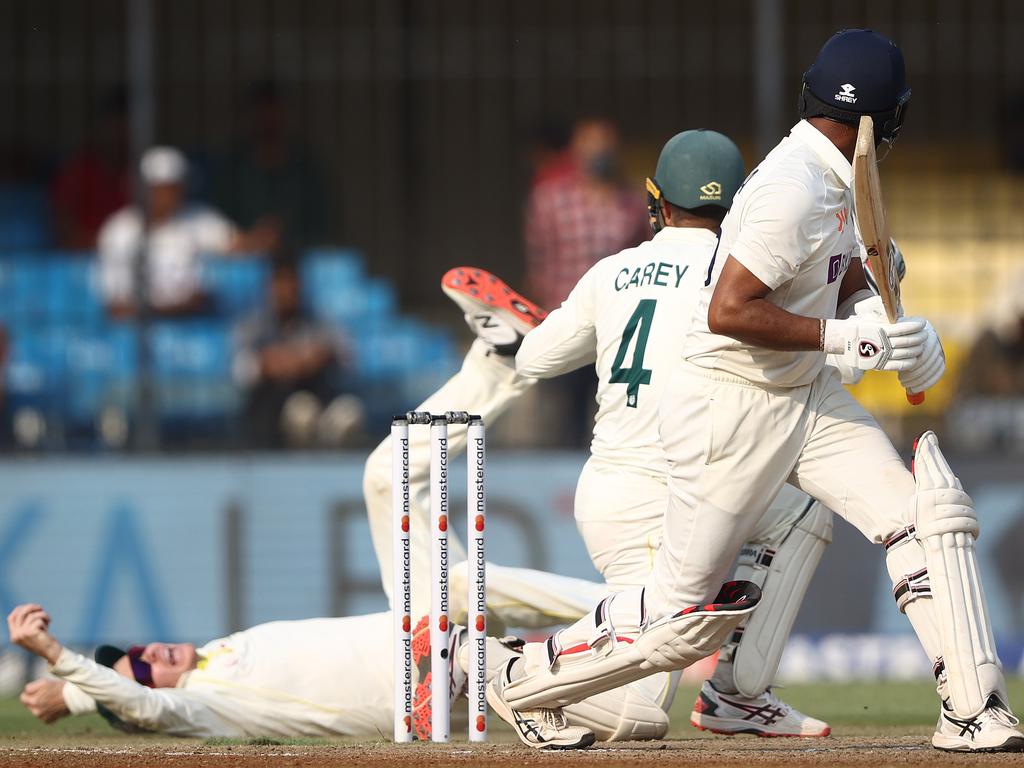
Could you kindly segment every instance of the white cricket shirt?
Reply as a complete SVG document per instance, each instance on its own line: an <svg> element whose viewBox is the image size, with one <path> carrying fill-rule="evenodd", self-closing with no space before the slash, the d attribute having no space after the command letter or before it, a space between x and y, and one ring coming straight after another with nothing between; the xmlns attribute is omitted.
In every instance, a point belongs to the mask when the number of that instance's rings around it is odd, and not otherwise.
<svg viewBox="0 0 1024 768"><path fill-rule="evenodd" d="M657 476L668 472L659 440L658 407L662 391L678 362L684 338L717 241L716 233L701 228L665 228L649 241L601 260L583 276L564 303L526 336L516 358L517 374L535 378L549 378L596 361L598 409L591 448L593 456L609 463L628 466Z"/></svg>
<svg viewBox="0 0 1024 768"><path fill-rule="evenodd" d="M794 387L811 383L825 363L825 355L818 351L778 351L754 346L708 330L708 307L724 262L730 254L772 290L765 299L796 315L834 319L840 286L857 246L853 217L852 166L837 148L807 121L800 121L748 177L734 199L733 206L723 222L721 241L705 286L701 291L690 332L684 344L684 357L697 366L724 371L755 383Z"/></svg>
<svg viewBox="0 0 1024 768"><path fill-rule="evenodd" d="M150 301L157 308L179 304L191 298L200 289L200 255L224 252L230 248L236 232L235 226L217 211L203 206L188 206L168 220L152 227L149 232L149 283ZM103 225L98 237L101 293L108 302L126 302L134 299L135 265L140 245L145 234L143 217L136 207L128 207L116 213Z"/></svg>

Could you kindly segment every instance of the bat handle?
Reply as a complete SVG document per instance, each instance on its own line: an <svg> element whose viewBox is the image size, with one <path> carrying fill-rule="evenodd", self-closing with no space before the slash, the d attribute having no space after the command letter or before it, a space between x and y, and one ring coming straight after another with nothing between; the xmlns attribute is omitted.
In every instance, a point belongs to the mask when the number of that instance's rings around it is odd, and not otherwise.
<svg viewBox="0 0 1024 768"><path fill-rule="evenodd" d="M925 392L912 392L908 390L906 392L907 399L910 404L915 406L923 404L925 400Z"/></svg>

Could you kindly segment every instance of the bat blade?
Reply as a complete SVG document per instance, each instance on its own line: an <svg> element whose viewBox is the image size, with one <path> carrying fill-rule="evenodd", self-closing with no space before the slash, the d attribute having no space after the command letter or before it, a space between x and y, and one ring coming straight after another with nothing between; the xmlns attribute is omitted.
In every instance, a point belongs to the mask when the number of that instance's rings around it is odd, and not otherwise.
<svg viewBox="0 0 1024 768"><path fill-rule="evenodd" d="M861 116L853 161L854 181L854 203L859 230L866 249L869 267L875 282L889 322L896 322L901 312L900 280L896 261L893 256L877 165L875 149L873 119L869 116ZM924 401L924 393L907 392L908 401L916 405Z"/></svg>
<svg viewBox="0 0 1024 768"><path fill-rule="evenodd" d="M889 236L875 152L873 121L870 116L863 116L860 122L853 163L854 173L854 193L857 222L868 255L868 263L890 322L898 320L900 305L899 280L889 247Z"/></svg>

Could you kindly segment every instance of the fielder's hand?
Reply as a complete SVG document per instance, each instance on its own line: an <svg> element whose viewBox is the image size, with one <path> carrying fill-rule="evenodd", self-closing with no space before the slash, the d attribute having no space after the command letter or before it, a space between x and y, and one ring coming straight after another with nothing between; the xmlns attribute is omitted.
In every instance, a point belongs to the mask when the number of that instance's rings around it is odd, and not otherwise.
<svg viewBox="0 0 1024 768"><path fill-rule="evenodd" d="M934 386L941 378L944 373L946 364L944 350L936 331L929 321L916 317L925 324L926 338L923 351L921 355L913 366L899 373L899 379L902 386L910 393L920 393Z"/></svg>
<svg viewBox="0 0 1024 768"><path fill-rule="evenodd" d="M7 618L10 638L10 642L23 648L34 654L47 660L51 665L55 664L62 650L62 646L48 631L51 616L38 604L23 604L14 608Z"/></svg>
<svg viewBox="0 0 1024 768"><path fill-rule="evenodd" d="M895 324L869 317L854 316L844 320L834 319L827 320L825 326L824 353L837 355L842 363L863 370L888 370L901 371L913 368L923 353L926 340L925 321L917 319L900 319Z"/></svg>
<svg viewBox="0 0 1024 768"><path fill-rule="evenodd" d="M20 701L32 714L45 723L50 724L70 714L63 696L64 681L51 679L41 679L27 683L20 697Z"/></svg>

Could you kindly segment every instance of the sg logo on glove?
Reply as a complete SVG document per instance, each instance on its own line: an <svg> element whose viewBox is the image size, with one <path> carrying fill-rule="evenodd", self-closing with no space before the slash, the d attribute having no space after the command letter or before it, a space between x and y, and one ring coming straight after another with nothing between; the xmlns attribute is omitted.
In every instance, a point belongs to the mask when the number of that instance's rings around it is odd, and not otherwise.
<svg viewBox="0 0 1024 768"><path fill-rule="evenodd" d="M869 358L878 355L881 350L870 341L862 339L859 343L859 353L862 358Z"/></svg>

